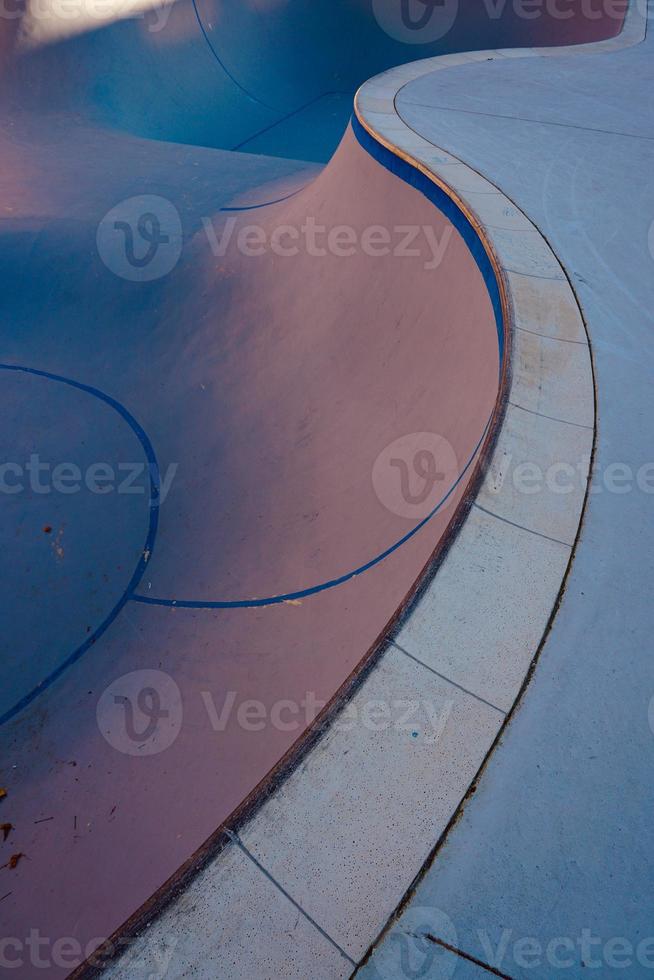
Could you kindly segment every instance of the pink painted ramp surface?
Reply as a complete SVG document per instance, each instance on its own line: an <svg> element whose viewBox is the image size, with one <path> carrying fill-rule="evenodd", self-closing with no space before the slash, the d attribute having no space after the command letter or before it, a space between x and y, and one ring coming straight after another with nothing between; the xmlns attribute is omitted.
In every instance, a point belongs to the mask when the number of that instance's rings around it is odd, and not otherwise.
<svg viewBox="0 0 654 980"><path fill-rule="evenodd" d="M334 161L322 173L262 160L169 146L144 154L145 140L125 144L124 161L107 168L81 130L77 147L52 132L48 155L38 165L28 129L12 146L12 172L20 174L24 152L39 200L17 180L4 182L16 247L25 247L47 288L19 280L12 308L16 328L4 344L3 362L45 373L6 372L4 418L11 420L11 459L28 457L34 446L34 418L56 418L62 433L77 425L81 438L57 447L56 426L41 427L49 458L90 445L80 462L156 463L163 478L155 529L147 496L115 496L110 506L83 488L68 504L26 494L6 553L26 577L25 539L31 549L31 616L45 618L51 668L66 662L81 636L95 641L2 729L6 819L12 821L11 852L25 854L14 870L4 869L2 915L6 935L23 936L28 925L47 937L71 937L87 952L122 925L256 792L377 644L427 566L461 501L497 400L500 368L495 314L484 278L461 234L423 194L384 168L348 131ZM131 193L139 166L178 211L185 239L181 257L169 274L151 283L127 281L102 262L93 242L103 214ZM93 590L98 579L125 596L110 616ZM95 179L77 179L73 211L67 198L82 148ZM168 183L172 166L189 169L181 192ZM237 170L219 204L220 169ZM12 672L16 698L29 696L29 683ZM91 579L76 575L84 541ZM73 961L47 974L66 976Z"/></svg>

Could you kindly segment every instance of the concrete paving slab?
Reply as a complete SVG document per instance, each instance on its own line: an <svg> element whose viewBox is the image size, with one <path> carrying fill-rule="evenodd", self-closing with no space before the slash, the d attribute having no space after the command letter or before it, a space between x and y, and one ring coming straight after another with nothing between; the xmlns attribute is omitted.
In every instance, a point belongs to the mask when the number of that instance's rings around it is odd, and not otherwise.
<svg viewBox="0 0 654 980"><path fill-rule="evenodd" d="M485 192L479 193L472 191L466 191L466 204L471 207L482 226L493 232L497 230L510 231L531 231L531 225L526 216L499 192L491 193L486 188Z"/></svg>
<svg viewBox="0 0 654 980"><path fill-rule="evenodd" d="M570 301L570 292L567 284L562 281L546 280L510 273L507 277L513 300L513 306L516 328L530 333L564 341L586 345L587 341L581 314L577 303Z"/></svg>
<svg viewBox="0 0 654 980"><path fill-rule="evenodd" d="M515 334L514 356L520 363L515 372L515 381L511 396L513 404L525 410L591 429L594 424L594 394L590 353L586 344L569 344L562 341L543 337L518 329Z"/></svg>
<svg viewBox="0 0 654 980"><path fill-rule="evenodd" d="M517 528L474 507L459 536L457 549L449 554L435 579L394 639L399 646L449 679L507 712L513 704L541 639L570 557L569 547ZM473 596L476 608L474 617L469 612Z"/></svg>
<svg viewBox="0 0 654 980"><path fill-rule="evenodd" d="M408 885L446 825L494 739L502 719L501 713L439 678L395 648L390 648L363 688L352 699L344 715L299 768L241 832L244 844L269 872L351 957L359 959L394 907L399 892Z"/></svg>
<svg viewBox="0 0 654 980"><path fill-rule="evenodd" d="M586 491L586 483L593 443L593 430L572 425L528 412L510 403L505 418L502 436L502 453L493 460L476 501L482 507L499 517L549 538L573 546L576 536Z"/></svg>

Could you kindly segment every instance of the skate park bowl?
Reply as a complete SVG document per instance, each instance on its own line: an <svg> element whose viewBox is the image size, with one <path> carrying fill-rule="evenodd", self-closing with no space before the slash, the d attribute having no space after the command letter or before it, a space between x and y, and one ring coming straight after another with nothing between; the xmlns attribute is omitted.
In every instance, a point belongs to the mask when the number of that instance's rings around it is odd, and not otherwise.
<svg viewBox="0 0 654 980"><path fill-rule="evenodd" d="M619 33L624 7L622 0L565 0L533 6L525 16L521 2L501 3L458 0L300 0L71 0L62 6L61 0L5 0L7 17L3 22L3 96L9 105L49 114L66 113L109 129L153 139L325 162L333 155L351 113L353 93L363 81L395 64L454 51L555 45L595 41Z"/></svg>
<svg viewBox="0 0 654 980"><path fill-rule="evenodd" d="M618 34L620 17L588 18L571 2L572 17L522 18L510 4L494 17L482 5L443 3L433 24L417 2L408 28L391 0L188 3L57 7L44 1L12 9L1 22L0 244L4 341L0 365L3 403L3 654L0 664L3 813L12 826L2 912L5 934L74 937L86 960L154 898L177 888L226 828L245 818L299 760L326 717L344 700L444 553L464 518L501 421L509 365L507 299L491 246L452 193L351 117L355 87L371 75L410 60L460 50L581 43ZM62 978L81 964L61 961L47 975ZM20 976L44 975L33 963Z"/></svg>

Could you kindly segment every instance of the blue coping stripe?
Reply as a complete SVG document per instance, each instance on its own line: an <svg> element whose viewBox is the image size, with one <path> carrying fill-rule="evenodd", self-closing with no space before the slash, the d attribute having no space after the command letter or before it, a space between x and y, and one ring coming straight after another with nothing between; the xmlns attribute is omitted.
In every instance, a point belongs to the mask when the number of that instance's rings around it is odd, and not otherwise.
<svg viewBox="0 0 654 980"><path fill-rule="evenodd" d="M484 280L494 311L498 338L500 369L501 375L505 345L505 326L501 294L495 270L478 231L451 197L436 183L416 167L387 148L372 136L354 114L352 118L352 129L360 145L387 170L417 189L437 207L461 234L479 269Z"/></svg>
<svg viewBox="0 0 654 980"><path fill-rule="evenodd" d="M140 558L124 591L116 604L103 621L87 639L35 687L4 713L0 717L0 725L6 723L26 707L86 653L114 621L132 595L144 573L155 543L159 518L160 472L153 446L144 430L126 408L113 398L98 389L74 380L45 371L17 365L0 363L0 370L22 373L61 383L97 398L117 412L135 434L145 454L148 463L150 483L149 519L146 537Z"/></svg>

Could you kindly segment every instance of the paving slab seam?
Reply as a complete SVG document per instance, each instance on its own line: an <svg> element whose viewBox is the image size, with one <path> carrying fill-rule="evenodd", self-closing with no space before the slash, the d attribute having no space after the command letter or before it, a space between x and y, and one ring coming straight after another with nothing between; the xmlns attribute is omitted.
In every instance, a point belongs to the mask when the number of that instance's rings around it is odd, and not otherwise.
<svg viewBox="0 0 654 980"><path fill-rule="evenodd" d="M445 950L454 954L461 959L473 964L492 976L498 977L502 980L514 980L507 974L503 973L481 960L471 955L443 940L429 934L424 937Z"/></svg>
<svg viewBox="0 0 654 980"><path fill-rule="evenodd" d="M524 328L525 327L515 326L515 330L519 332L530 334L530 335L549 339L545 334ZM568 339L566 338L558 338L560 342L564 343L573 344L577 344L583 346L585 345L585 341Z"/></svg>
<svg viewBox="0 0 654 980"><path fill-rule="evenodd" d="M420 665L420 666L434 674L454 687L500 713L504 717L507 713L489 701L486 700L461 685L457 684L449 678L416 658L395 641L391 641L392 645L403 654Z"/></svg>
<svg viewBox="0 0 654 980"><path fill-rule="evenodd" d="M234 845L238 847L249 861L288 899L315 929L323 935L346 961L353 966L357 966L339 945L320 927L280 884L276 880L250 852L240 839L237 833L228 830L227 835Z"/></svg>
<svg viewBox="0 0 654 980"><path fill-rule="evenodd" d="M572 544L546 534L534 530L522 524L510 520L506 517L501 516L475 502L473 506L475 509L488 516L507 524L512 527L531 535L535 535L546 540L562 546L570 551L573 546Z"/></svg>
<svg viewBox="0 0 654 980"><path fill-rule="evenodd" d="M551 421L560 422L564 424L575 426L579 428L591 429L594 427L576 422L560 419L541 412L537 412L532 409L527 408L515 402L508 402L514 407L531 414L537 415L542 418L545 418Z"/></svg>
<svg viewBox="0 0 654 980"><path fill-rule="evenodd" d="M212 922L238 908L243 884L228 872L238 848L255 869L247 904L283 921L289 905L303 915L311 930L298 958L308 960L305 976L347 976L352 964L365 962L378 938L387 930L460 815L527 686L558 608L579 535L588 491L588 476L563 503L551 492L525 502L507 486L507 457L537 461L545 468L585 450L593 463L595 399L592 359L583 317L569 279L542 235L516 206L479 173L415 133L398 115L394 99L404 84L434 70L499 57L528 57L570 53L570 49L528 50L519 53L481 52L437 58L391 70L363 85L355 99L356 117L372 138L430 178L447 194L478 231L507 297L512 366L506 414L476 499L441 566L341 714L353 707L355 719L346 727L337 716L286 779L223 849L136 941L137 951L147 965L148 949L163 936L190 928L171 976L187 976L210 950L212 975L245 975L225 972L233 962L233 936L228 932L223 945L200 948L185 916L201 905ZM517 389L537 392L537 401L566 389L565 365L556 368L529 348L517 355L520 335L578 346L580 361L563 420L509 403ZM442 710L435 740L430 744L422 719L406 731L376 731L360 721L368 705L391 701L400 694L403 702L422 699ZM571 48L576 53L611 50L641 41L632 2L623 34L613 41ZM337 961L310 968L323 940L328 940ZM498 203L519 225L508 230L493 227ZM270 948L271 977L283 975L284 953ZM136 976L118 959L107 972L116 979ZM220 895L208 901L207 888L219 879ZM516 232L530 243L517 249ZM365 111L369 91L375 110Z"/></svg>

